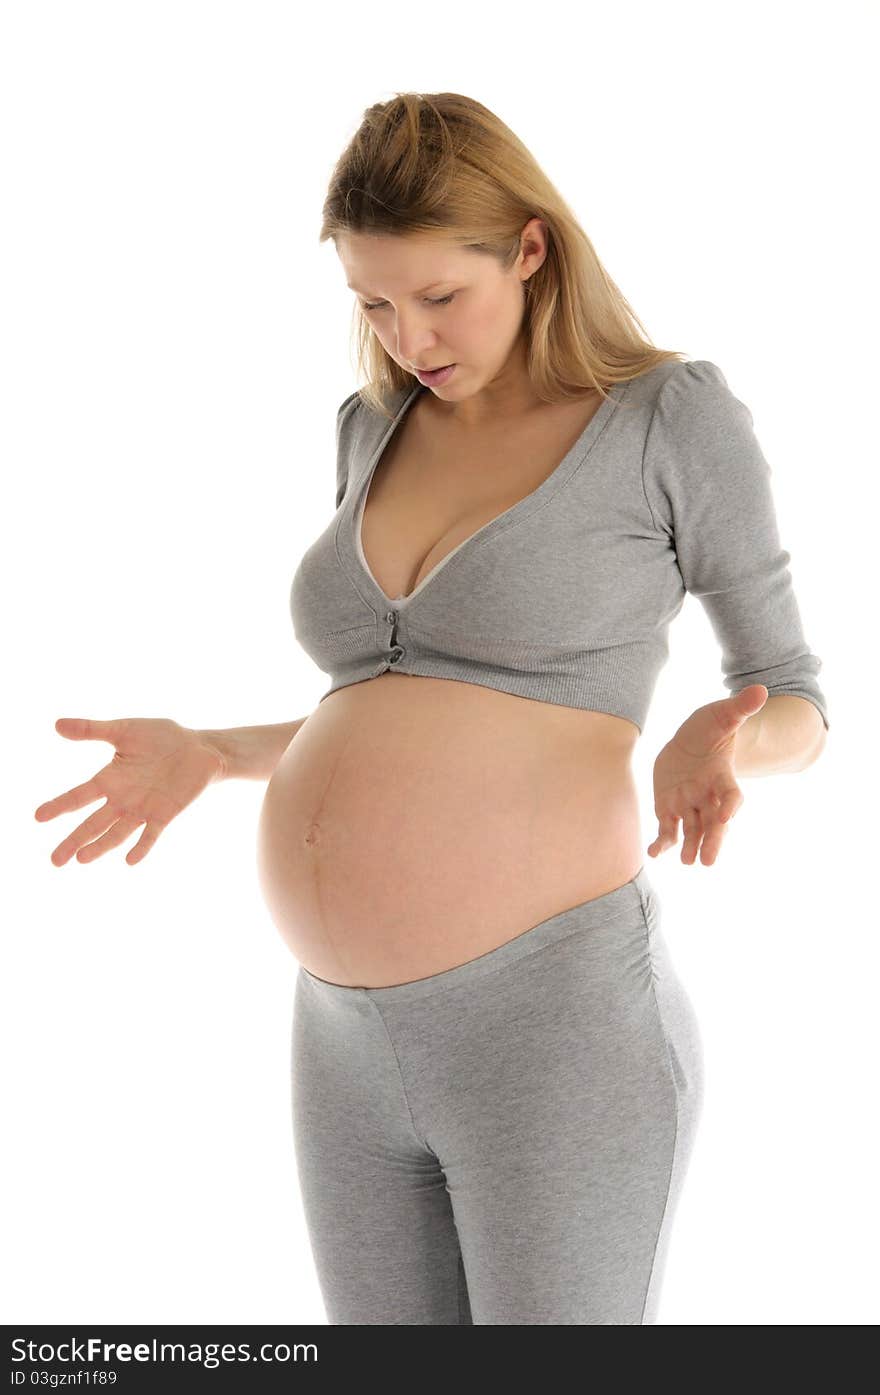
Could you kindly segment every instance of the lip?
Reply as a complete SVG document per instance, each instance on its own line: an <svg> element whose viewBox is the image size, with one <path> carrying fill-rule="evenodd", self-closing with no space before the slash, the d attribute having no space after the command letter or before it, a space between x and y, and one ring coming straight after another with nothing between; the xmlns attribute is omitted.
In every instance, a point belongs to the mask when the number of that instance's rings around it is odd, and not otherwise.
<svg viewBox="0 0 880 1395"><path fill-rule="evenodd" d="M457 365L453 362L436 369L428 370L419 369L415 370L417 378L425 385L432 385L448 381Z"/></svg>

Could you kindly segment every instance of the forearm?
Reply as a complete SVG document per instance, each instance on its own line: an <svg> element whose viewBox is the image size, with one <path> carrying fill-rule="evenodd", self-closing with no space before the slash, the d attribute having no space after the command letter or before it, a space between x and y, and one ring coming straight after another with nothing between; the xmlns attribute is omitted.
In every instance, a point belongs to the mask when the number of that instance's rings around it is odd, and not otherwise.
<svg viewBox="0 0 880 1395"><path fill-rule="evenodd" d="M269 780L285 750L307 718L303 718L289 723L222 729L201 729L198 734L204 742L218 751L223 761L223 771L220 778L244 778Z"/></svg>
<svg viewBox="0 0 880 1395"><path fill-rule="evenodd" d="M792 694L778 694L769 697L763 707L745 721L737 734L734 762L737 776L754 776L802 771L814 762L824 748L827 734L821 715L815 705L806 699Z"/></svg>

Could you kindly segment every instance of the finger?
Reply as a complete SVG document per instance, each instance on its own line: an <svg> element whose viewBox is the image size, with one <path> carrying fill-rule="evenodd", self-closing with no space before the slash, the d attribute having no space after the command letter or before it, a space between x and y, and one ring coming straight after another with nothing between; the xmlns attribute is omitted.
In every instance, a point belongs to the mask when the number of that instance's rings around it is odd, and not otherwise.
<svg viewBox="0 0 880 1395"><path fill-rule="evenodd" d="M666 814L658 816L658 835L653 842L649 845L647 850L650 856L657 856L676 841L678 819L674 816Z"/></svg>
<svg viewBox="0 0 880 1395"><path fill-rule="evenodd" d="M713 865L729 825L726 817L724 817L725 807L721 798L715 795L701 811L702 817L703 835L700 851L700 860L703 865Z"/></svg>
<svg viewBox="0 0 880 1395"><path fill-rule="evenodd" d="M101 835L119 816L118 810L110 809L109 801L74 830L51 854L51 860L57 866L64 865L82 845Z"/></svg>
<svg viewBox="0 0 880 1395"><path fill-rule="evenodd" d="M744 801L742 793L738 787L732 786L720 793L719 809L718 813L719 819L723 822L729 821L742 805Z"/></svg>
<svg viewBox="0 0 880 1395"><path fill-rule="evenodd" d="M741 791L735 786L731 786L722 792L713 796L710 806L703 810L703 819L704 835L700 851L701 859L704 865L714 865L724 837L730 825L730 821L744 801Z"/></svg>
<svg viewBox="0 0 880 1395"><path fill-rule="evenodd" d="M691 806L683 815L683 826L684 838L681 856L681 862L692 865L696 858L702 833L702 821L699 809Z"/></svg>
<svg viewBox="0 0 880 1395"><path fill-rule="evenodd" d="M72 788L54 799L43 804L36 809L34 817L39 821L47 821L60 814L77 810L102 797L94 778L84 783Z"/></svg>
<svg viewBox="0 0 880 1395"><path fill-rule="evenodd" d="M126 862L132 865L142 860L150 850L157 840L164 825L154 822L149 822L138 841L126 856Z"/></svg>
<svg viewBox="0 0 880 1395"><path fill-rule="evenodd" d="M649 855L657 856L668 848L676 844L678 837L679 816L671 812L665 812L659 815L658 822L659 831L658 836L648 848Z"/></svg>
<svg viewBox="0 0 880 1395"><path fill-rule="evenodd" d="M103 740L115 743L120 733L120 723L116 720L100 720L80 718L67 718L63 717L56 720L55 729L58 733L68 739L75 740Z"/></svg>
<svg viewBox="0 0 880 1395"><path fill-rule="evenodd" d="M713 865L716 859L729 825L723 822L704 836L700 852L701 864L708 866Z"/></svg>
<svg viewBox="0 0 880 1395"><path fill-rule="evenodd" d="M126 815L119 818L109 830L101 837L80 848L76 855L78 861L82 863L89 863L121 843L143 822L143 818L136 815Z"/></svg>

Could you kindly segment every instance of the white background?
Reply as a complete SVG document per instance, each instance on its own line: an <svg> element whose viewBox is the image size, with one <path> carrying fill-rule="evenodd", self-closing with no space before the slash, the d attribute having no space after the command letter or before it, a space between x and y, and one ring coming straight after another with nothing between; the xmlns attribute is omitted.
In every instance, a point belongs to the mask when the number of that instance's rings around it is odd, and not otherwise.
<svg viewBox="0 0 880 1395"><path fill-rule="evenodd" d="M645 863L662 903L664 933L701 1019L708 1078L703 1119L672 1241L659 1322L686 1325L874 1324L877 1320L877 906L876 902L877 310L875 193L877 4L724 4L341 6L303 9L291 3L6 3L0 33L3 538L3 975L5 1322L324 1323L297 1187L289 1117L289 1028L296 963L279 938L257 886L254 837L264 785L242 780L211 787L133 868L123 858L138 836L90 865L52 866L49 853L92 809L38 825L32 811L107 763L112 746L67 742L53 730L57 716L168 716L198 728L289 721L312 712L328 681L295 646L287 605L297 559L334 513L336 407L357 385L349 336L353 301L332 244L316 241L330 169L369 105L401 90L465 92L491 108L525 141L560 189L656 344L717 362L751 412L767 458L808 642L821 657L832 726L824 756L805 773L743 780L746 801L713 868L683 866L679 847ZM723 695L719 651L698 601L688 596L635 758L646 847L656 834L651 774L656 753L695 706Z"/></svg>

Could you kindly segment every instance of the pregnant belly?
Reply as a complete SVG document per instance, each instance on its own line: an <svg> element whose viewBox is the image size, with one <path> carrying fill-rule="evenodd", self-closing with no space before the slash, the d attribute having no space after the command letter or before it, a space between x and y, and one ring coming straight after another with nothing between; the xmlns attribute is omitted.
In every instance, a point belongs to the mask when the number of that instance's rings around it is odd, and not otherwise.
<svg viewBox="0 0 880 1395"><path fill-rule="evenodd" d="M523 699L468 683L391 673L338 690L323 700L299 730L269 780L260 816L257 854L260 883L271 915L292 954L308 971L331 982L368 988L406 982L454 967L498 946L556 913L613 889L634 877L643 861L637 796L629 762L639 729L625 719Z"/></svg>

